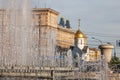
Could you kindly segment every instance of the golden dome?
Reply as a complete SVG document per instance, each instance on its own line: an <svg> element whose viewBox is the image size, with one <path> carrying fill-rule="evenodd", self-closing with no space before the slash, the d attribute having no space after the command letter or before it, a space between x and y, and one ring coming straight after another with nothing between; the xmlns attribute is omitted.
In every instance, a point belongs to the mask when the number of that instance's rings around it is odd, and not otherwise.
<svg viewBox="0 0 120 80"><path fill-rule="evenodd" d="M75 34L75 38L87 38L86 35L81 32L79 28Z"/></svg>

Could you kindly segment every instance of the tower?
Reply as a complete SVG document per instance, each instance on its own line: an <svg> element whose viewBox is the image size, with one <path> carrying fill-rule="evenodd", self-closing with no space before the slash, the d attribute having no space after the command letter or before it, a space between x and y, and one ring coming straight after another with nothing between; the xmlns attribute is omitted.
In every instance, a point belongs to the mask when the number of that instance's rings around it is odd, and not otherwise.
<svg viewBox="0 0 120 80"><path fill-rule="evenodd" d="M86 39L87 39L86 35L81 32L80 27L80 18L78 21L78 29L75 34L74 41L74 46L72 50L73 62L74 66L78 66L80 59L85 60L85 56L88 51L88 46L86 46Z"/></svg>

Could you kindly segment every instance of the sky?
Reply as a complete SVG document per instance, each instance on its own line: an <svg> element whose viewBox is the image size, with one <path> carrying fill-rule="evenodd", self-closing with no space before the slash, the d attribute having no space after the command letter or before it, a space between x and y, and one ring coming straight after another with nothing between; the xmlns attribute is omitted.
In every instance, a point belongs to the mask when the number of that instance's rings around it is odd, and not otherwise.
<svg viewBox="0 0 120 80"><path fill-rule="evenodd" d="M78 19L81 19L80 26L81 31L82 31L87 35L88 39L88 44L93 46L96 45L100 44L99 39L100 40L105 43L109 42L115 45L116 40L120 40L120 0L36 0L36 2L32 2L36 5L35 6L42 8L46 7L47 8L51 8L59 12L59 18L62 17L64 17L65 21L66 19L70 20L71 26L74 30L77 30L78 28ZM118 47L116 47L117 53L120 53L120 48ZM92 37L96 38L96 40L94 39L93 41ZM97 40L98 38L99 40ZM58 22L59 24L59 21Z"/></svg>

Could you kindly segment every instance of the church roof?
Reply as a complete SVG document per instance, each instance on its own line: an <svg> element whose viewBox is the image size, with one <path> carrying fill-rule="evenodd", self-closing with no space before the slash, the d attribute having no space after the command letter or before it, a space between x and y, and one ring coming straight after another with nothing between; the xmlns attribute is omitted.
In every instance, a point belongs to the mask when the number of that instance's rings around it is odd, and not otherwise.
<svg viewBox="0 0 120 80"><path fill-rule="evenodd" d="M75 38L87 38L87 37L79 28L75 34Z"/></svg>
<svg viewBox="0 0 120 80"><path fill-rule="evenodd" d="M100 51L98 49L94 48L89 48L90 50L95 51Z"/></svg>
<svg viewBox="0 0 120 80"><path fill-rule="evenodd" d="M83 53L87 53L88 46L84 46L84 48L82 50Z"/></svg>

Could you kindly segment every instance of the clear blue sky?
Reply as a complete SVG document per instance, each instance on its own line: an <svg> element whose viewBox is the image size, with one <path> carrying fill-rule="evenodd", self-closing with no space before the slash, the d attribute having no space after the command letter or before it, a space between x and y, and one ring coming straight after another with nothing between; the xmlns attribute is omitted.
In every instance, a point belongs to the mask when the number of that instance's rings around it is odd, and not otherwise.
<svg viewBox="0 0 120 80"><path fill-rule="evenodd" d="M64 17L65 19L69 19L71 21L71 25L74 30L76 30L78 25L78 21L77 21L80 17L81 21L81 29L88 37L88 44L93 44L95 45L100 43L96 40L92 40L91 37L95 37L95 38L99 39L104 42L113 42L115 45L115 41L118 40L120 40L120 0L35 0L37 1L33 3L38 7L48 7L58 11L60 13L59 17ZM120 53L119 49L117 48L118 53Z"/></svg>

